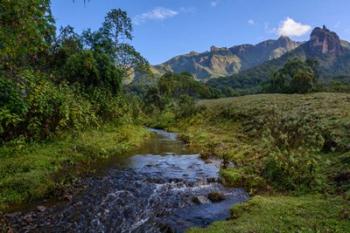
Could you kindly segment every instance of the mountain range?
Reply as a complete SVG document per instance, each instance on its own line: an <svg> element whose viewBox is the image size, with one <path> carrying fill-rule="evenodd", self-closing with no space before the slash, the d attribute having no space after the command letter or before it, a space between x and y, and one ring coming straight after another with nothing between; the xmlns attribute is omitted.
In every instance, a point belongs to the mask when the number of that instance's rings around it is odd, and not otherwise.
<svg viewBox="0 0 350 233"><path fill-rule="evenodd" d="M281 67L290 59L295 58L299 58L303 60L310 59L318 60L322 79L328 80L335 76L350 76L350 43L340 39L336 33L323 26L314 28L308 41L304 42L296 42L287 37L283 36L275 40L267 40L255 45L247 44L240 45L229 48L220 48L212 46L210 50L202 53L193 52L175 57L162 64L151 67L154 76L158 77L167 72L179 73L184 72L190 73L198 80L204 81L215 86L229 86L233 88L243 88L255 86L268 79L273 71ZM138 80L145 75L137 74L134 79Z"/></svg>
<svg viewBox="0 0 350 233"><path fill-rule="evenodd" d="M294 58L298 58L302 60L310 59L318 61L318 70L321 81L326 82L336 79L346 77L349 81L350 71L350 43L340 39L336 33L331 31L324 26L322 28L316 27L311 33L309 41L303 43L295 49L284 54L280 57L251 68L234 75L211 80L208 83L212 86L220 88L230 87L234 89L242 89L254 87L269 79L271 77L271 73L280 68L289 60Z"/></svg>
<svg viewBox="0 0 350 233"><path fill-rule="evenodd" d="M209 51L201 53L193 52L175 57L164 63L153 67L153 71L157 74L162 74L168 72L172 72L176 73L187 72L191 73L196 79L205 81L214 78L229 76L259 65L267 61L281 57L285 53L293 50L298 47L301 43L293 41L287 37L281 37L276 40L268 40L255 45L245 44L228 48L220 48L212 46Z"/></svg>

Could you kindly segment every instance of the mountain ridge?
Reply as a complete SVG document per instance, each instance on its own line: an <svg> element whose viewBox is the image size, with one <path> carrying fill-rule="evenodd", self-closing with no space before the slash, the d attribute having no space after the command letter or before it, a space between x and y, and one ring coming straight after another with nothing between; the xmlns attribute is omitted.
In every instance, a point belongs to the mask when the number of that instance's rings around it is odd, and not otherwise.
<svg viewBox="0 0 350 233"><path fill-rule="evenodd" d="M284 54L280 57L266 62L262 64L234 75L220 78L216 80L210 80L208 84L222 88L226 87L237 88L247 88L256 86L269 79L273 71L280 68L289 60L295 58L303 60L310 59L318 61L319 65L320 79L326 82L331 80L337 76L350 76L350 43L340 39L336 33L323 26L323 27L315 27L310 36L310 39L295 49Z"/></svg>
<svg viewBox="0 0 350 233"><path fill-rule="evenodd" d="M191 73L196 79L204 81L215 78L232 75L248 69L281 56L285 53L294 49L303 43L294 41L287 37L282 37L275 40L271 39L255 44L243 44L230 47L220 47L212 46L209 51L201 52L201 53L193 51L183 55L178 55L159 65L152 66L152 71L157 76L161 75L167 72L172 72L176 73L187 72ZM140 75L139 73L135 78L137 79Z"/></svg>

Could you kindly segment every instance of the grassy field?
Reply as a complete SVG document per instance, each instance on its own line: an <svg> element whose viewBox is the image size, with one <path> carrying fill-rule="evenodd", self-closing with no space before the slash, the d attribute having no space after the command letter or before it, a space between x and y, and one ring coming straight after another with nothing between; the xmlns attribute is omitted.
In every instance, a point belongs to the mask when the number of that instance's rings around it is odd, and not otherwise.
<svg viewBox="0 0 350 233"><path fill-rule="evenodd" d="M198 105L200 109L196 115L179 121L176 125L170 125L169 129L180 132L182 139L194 147L199 148L204 157L213 155L221 157L227 161L232 161L237 166L233 169L222 169L221 173L226 184L235 187L243 187L252 194L253 199L233 210L233 220L215 224L206 231L199 229L192 232L350 232L350 163L350 95L337 93L317 93L306 95L287 95L275 94L246 96L242 97L200 101Z"/></svg>
<svg viewBox="0 0 350 233"><path fill-rule="evenodd" d="M31 201L52 195L56 195L64 189L78 176L94 169L94 164L99 161L112 156L119 156L123 153L141 144L147 136L148 132L144 127L134 125L124 124L120 126L109 125L96 129L91 129L84 132L76 133L66 133L51 141L44 143L36 143L30 144L17 142L0 148L0 211L7 210L15 205Z"/></svg>

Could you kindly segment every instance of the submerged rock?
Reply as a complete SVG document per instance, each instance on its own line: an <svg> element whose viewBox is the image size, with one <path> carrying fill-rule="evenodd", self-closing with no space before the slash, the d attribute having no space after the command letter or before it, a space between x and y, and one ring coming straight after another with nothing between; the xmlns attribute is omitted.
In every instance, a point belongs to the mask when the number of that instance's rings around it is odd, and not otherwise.
<svg viewBox="0 0 350 233"><path fill-rule="evenodd" d="M213 202L220 202L226 199L223 193L215 192L210 193L208 195L208 199Z"/></svg>
<svg viewBox="0 0 350 233"><path fill-rule="evenodd" d="M193 197L192 200L194 203L199 204L206 204L210 203L210 201L207 197L203 196L195 196L197 197Z"/></svg>

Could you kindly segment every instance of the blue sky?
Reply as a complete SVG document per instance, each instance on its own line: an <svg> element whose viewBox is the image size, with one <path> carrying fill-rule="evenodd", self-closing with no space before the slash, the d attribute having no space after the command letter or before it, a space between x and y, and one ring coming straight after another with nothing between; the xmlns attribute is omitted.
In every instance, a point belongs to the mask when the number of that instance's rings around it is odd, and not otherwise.
<svg viewBox="0 0 350 233"><path fill-rule="evenodd" d="M79 32L87 28L97 29L101 24L106 14L110 9L119 8L127 11L134 23L134 39L132 43L139 52L153 64L159 64L174 56L192 51L202 52L208 50L210 46L227 47L244 43L257 43L263 40L277 38L282 34L301 41L308 39L312 27L325 25L339 34L342 39L350 40L350 0L344 0L90 0L85 6L81 0L56 0L52 0L52 10L58 26L71 25Z"/></svg>

